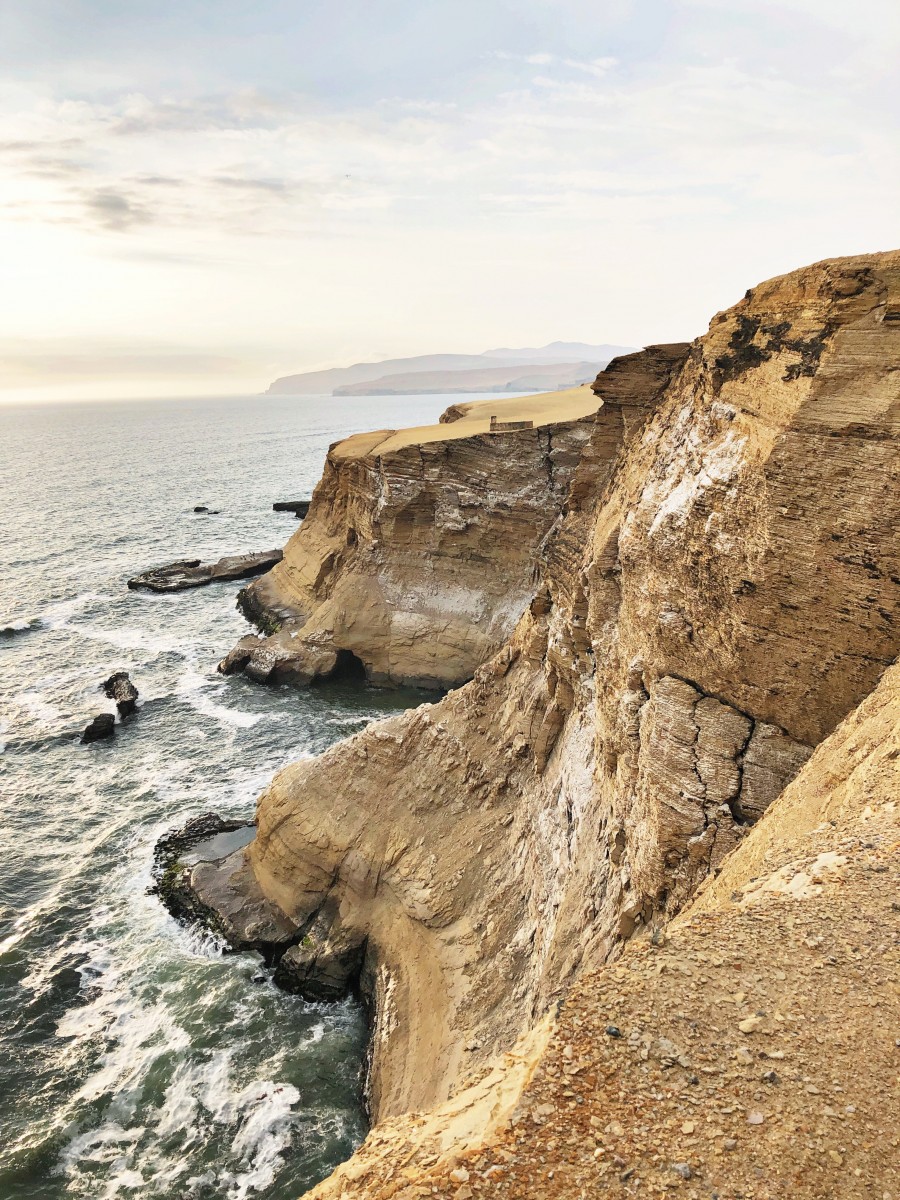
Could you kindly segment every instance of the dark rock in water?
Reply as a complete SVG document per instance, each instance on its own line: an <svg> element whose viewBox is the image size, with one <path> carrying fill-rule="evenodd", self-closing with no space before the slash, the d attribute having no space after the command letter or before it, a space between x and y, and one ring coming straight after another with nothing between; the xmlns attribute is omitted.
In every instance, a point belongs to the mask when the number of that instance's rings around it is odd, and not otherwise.
<svg viewBox="0 0 900 1200"><path fill-rule="evenodd" d="M311 500L296 500L294 501L285 501L273 503L273 511L280 512L293 512L299 519L303 519L309 511Z"/></svg>
<svg viewBox="0 0 900 1200"><path fill-rule="evenodd" d="M82 743L88 743L113 737L115 730L115 717L109 713L96 715L84 730L81 737Z"/></svg>
<svg viewBox="0 0 900 1200"><path fill-rule="evenodd" d="M359 979L365 951L365 938L360 932L350 934L331 913L327 915L323 912L319 914L299 942L289 947L278 960L274 975L276 985L287 991L298 993L308 1000L341 1000L354 988Z"/></svg>
<svg viewBox="0 0 900 1200"><path fill-rule="evenodd" d="M224 557L214 564L202 564L200 560L181 560L165 566L149 570L128 580L128 588L134 590L144 589L156 592L171 592L184 590L216 582L244 578L262 573L281 561L283 555L280 549Z"/></svg>
<svg viewBox="0 0 900 1200"><path fill-rule="evenodd" d="M198 505L193 508L193 512L196 514L215 515L220 515L221 510L214 510L204 505Z"/></svg>
<svg viewBox="0 0 900 1200"><path fill-rule="evenodd" d="M241 672L249 665L254 651L262 646L264 640L250 633L240 640L223 660L219 662L217 669L221 674L229 675Z"/></svg>
<svg viewBox="0 0 900 1200"><path fill-rule="evenodd" d="M336 907L327 903L317 906L305 920L297 922L263 894L246 860L246 840L240 843L240 830L256 831L248 821L226 820L207 812L159 839L154 852L154 892L177 919L207 926L233 950L260 952L268 966L274 966L274 983L309 1000L339 1000L360 985L367 940L362 929L344 924ZM253 981L264 982L267 976L257 971Z"/></svg>
<svg viewBox="0 0 900 1200"><path fill-rule="evenodd" d="M102 686L104 692L108 698L115 700L118 711L123 718L134 713L139 694L137 689L131 681L126 671L117 671L106 680Z"/></svg>
<svg viewBox="0 0 900 1200"><path fill-rule="evenodd" d="M192 891L190 882L192 867L181 859L199 844L221 835L252 826L252 822L236 819L224 819L214 813L205 813L191 819L182 827L165 834L159 838L154 849L153 886L151 892L158 895L165 906L177 919L185 921L199 921L218 933L222 932L219 923L205 906L199 902Z"/></svg>
<svg viewBox="0 0 900 1200"><path fill-rule="evenodd" d="M190 819L184 826L160 836L154 848L154 863L163 869L182 854L200 842L225 832L229 832L250 826L253 822L237 819L224 819L215 813L209 812Z"/></svg>

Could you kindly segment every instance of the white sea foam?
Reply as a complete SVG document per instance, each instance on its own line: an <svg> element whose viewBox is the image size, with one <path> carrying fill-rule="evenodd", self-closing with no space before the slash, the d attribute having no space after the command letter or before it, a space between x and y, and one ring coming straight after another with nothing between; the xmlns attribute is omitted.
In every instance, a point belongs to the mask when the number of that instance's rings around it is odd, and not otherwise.
<svg viewBox="0 0 900 1200"><path fill-rule="evenodd" d="M77 1134L62 1153L61 1168L71 1179L102 1164L107 1170L103 1197L114 1197L140 1186L157 1194L187 1170L186 1150L199 1138L205 1120L233 1130L231 1145L232 1160L186 1182L190 1185L217 1186L218 1193L232 1200L244 1200L250 1194L270 1187L282 1165L296 1119L294 1108L301 1096L294 1086L264 1079L236 1086L231 1051L221 1049L203 1062L184 1058L178 1062L159 1106L141 1117L142 1123L129 1126L120 1098L101 1126ZM177 1139L177 1150L170 1149L173 1139Z"/></svg>
<svg viewBox="0 0 900 1200"><path fill-rule="evenodd" d="M24 618L20 619L8 618L0 618L0 635L5 634L9 635L29 630L39 624L38 620L34 618Z"/></svg>
<svg viewBox="0 0 900 1200"><path fill-rule="evenodd" d="M67 628L71 618L75 616L93 603L112 600L113 597L100 593L88 592L75 597L70 600L52 604L40 615L39 620L46 629Z"/></svg>
<svg viewBox="0 0 900 1200"><path fill-rule="evenodd" d="M227 725L242 728L250 728L263 719L262 714L249 713L219 705L205 692L212 687L217 695L223 691L226 685L217 683L209 679L194 669L189 669L180 679L177 688L178 693L199 713Z"/></svg>
<svg viewBox="0 0 900 1200"><path fill-rule="evenodd" d="M43 693L37 690L30 690L19 693L16 700L18 704L36 724L45 727L53 726L63 719L63 713L59 708L48 702Z"/></svg>
<svg viewBox="0 0 900 1200"><path fill-rule="evenodd" d="M228 1193L229 1200L243 1200L251 1190L259 1192L271 1186L284 1161L283 1154L290 1141L291 1129L295 1121L292 1109L301 1097L296 1088L267 1081L261 1084L253 1084L243 1090L237 1101L242 1117L241 1124L232 1142L232 1150L248 1168L235 1179Z"/></svg>

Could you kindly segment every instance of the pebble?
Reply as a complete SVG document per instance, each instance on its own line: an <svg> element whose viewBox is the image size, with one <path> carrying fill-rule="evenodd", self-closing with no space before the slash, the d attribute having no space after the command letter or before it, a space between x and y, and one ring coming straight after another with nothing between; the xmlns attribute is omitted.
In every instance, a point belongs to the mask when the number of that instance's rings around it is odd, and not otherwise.
<svg viewBox="0 0 900 1200"><path fill-rule="evenodd" d="M676 1163L672 1165L672 1170L683 1179L688 1180L694 1176L691 1167L686 1163Z"/></svg>
<svg viewBox="0 0 900 1200"><path fill-rule="evenodd" d="M764 1121L764 1116L762 1112L756 1111L750 1111L747 1116L747 1123L753 1125L761 1125Z"/></svg>

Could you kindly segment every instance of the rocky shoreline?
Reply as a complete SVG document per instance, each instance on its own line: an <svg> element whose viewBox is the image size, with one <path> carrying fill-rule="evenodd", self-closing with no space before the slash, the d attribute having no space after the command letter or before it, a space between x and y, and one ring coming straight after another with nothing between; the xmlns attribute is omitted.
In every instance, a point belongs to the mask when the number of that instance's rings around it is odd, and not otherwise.
<svg viewBox="0 0 900 1200"><path fill-rule="evenodd" d="M444 657L448 682L470 679L439 702L372 725L318 757L285 767L259 799L254 839L221 858L195 864L179 883L234 948L282 945L297 988L338 995L358 979L373 1007L369 1101L375 1128L359 1153L313 1193L319 1197L575 1196L600 1187L624 1197L637 1186L729 1189L720 1194L864 1197L888 1186L897 1106L855 1127L862 1096L838 1028L817 1007L809 1039L800 1023L814 982L845 1008L858 979L850 945L868 957L877 1002L900 1020L880 933L888 891L871 874L897 871L899 764L896 657L900 651L900 493L895 485L900 435L900 329L886 318L900 297L900 252L820 263L753 288L691 345L656 347L613 361L593 385L602 406L560 430L393 442L382 433L331 453L308 515L275 571L251 587L244 604L281 628L240 648L259 679L329 675L345 650L376 680L431 678ZM490 636L465 640L454 621L429 609L424 636L383 623L396 597L446 594L465 569L495 606L480 610ZM767 1055L797 1058L781 1106L759 1099L772 1081L731 1070L738 1049L764 1027ZM851 1094L856 1143L809 1132L803 1106L824 1089ZM445 550L467 532L465 490L479 495L477 530L463 557ZM825 920L835 960L803 965ZM871 1050L880 1079L892 1052L880 1016ZM735 1007L734 1031L717 1026L707 998ZM670 1014L711 1027L706 1051ZM513 517L516 504L542 516L525 537ZM488 618L508 588L517 595L499 626ZM570 437L564 472L552 460L560 437ZM867 1018L851 1006L842 1015L861 1035ZM515 493L504 463L533 485ZM764 1126L771 1154L743 1128ZM740 1104L747 1115L737 1137L729 1119ZM654 1103L666 1117L647 1141ZM766 957L785 978L769 988ZM720 1141L693 1137L702 1119ZM868 1159L852 1148L867 1137Z"/></svg>

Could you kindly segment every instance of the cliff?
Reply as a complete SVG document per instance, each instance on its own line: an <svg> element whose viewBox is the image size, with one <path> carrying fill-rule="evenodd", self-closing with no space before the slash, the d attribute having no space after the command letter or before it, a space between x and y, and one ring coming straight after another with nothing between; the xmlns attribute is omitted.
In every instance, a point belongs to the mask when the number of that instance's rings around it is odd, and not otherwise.
<svg viewBox="0 0 900 1200"><path fill-rule="evenodd" d="M542 539L530 600L509 641L446 699L372 726L318 758L288 766L259 799L257 836L245 851L194 873L191 887L235 944L284 949L282 978L302 990L339 989L358 977L374 1008L369 1096L376 1125L363 1151L321 1189L321 1196L468 1195L503 1185L510 1195L578 1195L567 1167L621 1191L635 1172L677 1184L718 1173L732 1188L783 1160L797 1195L864 1195L868 1177L888 1186L887 1150L869 1144L858 1176L841 1174L850 1152L789 1124L813 1119L785 1099L774 1142L758 1140L732 1160L713 1161L733 1138L731 1116L752 1101L771 1120L765 1080L723 1066L742 1036L810 1020L791 1045L797 1087L862 1094L849 1046L812 988L835 964L804 959L803 936L818 950L816 923L833 919L838 961L851 970L854 939L875 957L887 893L878 873L896 844L896 672L865 702L900 649L900 491L897 474L900 411L900 252L821 263L754 288L690 347L655 348L614 361L594 384L601 401L550 534ZM721 938L722 987L738 1019L724 1026L712 949ZM870 1066L881 1080L887 1051L879 1013ZM804 1168L805 1139L820 1147L818 1175ZM807 906L791 925L782 908L785 892ZM672 1159L681 1138L691 1138L691 1162ZM891 1004L879 958L874 993ZM845 1014L859 987L833 993ZM773 963L786 978L780 991L765 974ZM833 854L848 857L847 872L832 876ZM569 996L552 1039L553 1005ZM843 731L812 753L862 703ZM496 1158L476 1146L494 1137ZM818 1036L829 1058L813 1061Z"/></svg>
<svg viewBox="0 0 900 1200"><path fill-rule="evenodd" d="M481 1078L426 1115L406 1115L383 1121L353 1158L309 1195L317 1200L508 1197L512 1200L570 1200L579 1196L812 1197L822 1200L895 1195L900 1184L895 1035L900 1014L896 982L900 960L896 938L900 773L900 666L893 666L876 689L826 741L694 901L664 929L630 941L616 962L584 970L571 989L559 1017L542 1020Z"/></svg>
<svg viewBox="0 0 900 1200"><path fill-rule="evenodd" d="M464 682L509 636L533 594L535 562L539 546L561 508L575 467L588 437L598 401L588 387L550 395L469 405L462 419L432 427L359 435L332 446L306 518L285 548L283 562L241 594L244 612L270 633L269 637L245 636L221 666L225 673L241 669L257 680L289 678L302 683L355 667L374 682L442 687ZM491 434L490 415L531 419L535 428Z"/></svg>

